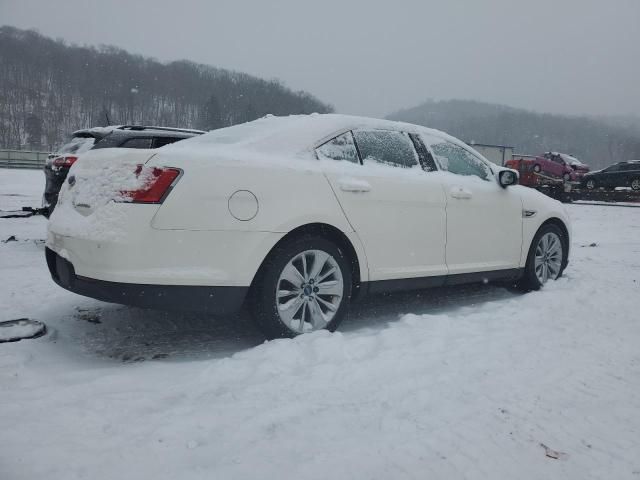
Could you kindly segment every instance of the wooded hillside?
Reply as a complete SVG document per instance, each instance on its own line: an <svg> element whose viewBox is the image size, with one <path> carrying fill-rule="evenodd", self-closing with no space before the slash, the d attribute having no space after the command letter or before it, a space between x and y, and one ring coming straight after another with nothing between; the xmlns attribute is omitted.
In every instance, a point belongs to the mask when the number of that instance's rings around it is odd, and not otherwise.
<svg viewBox="0 0 640 480"><path fill-rule="evenodd" d="M591 118L536 113L525 110L493 104L464 100L451 100L447 101L428 101L419 106L392 114L387 118L419 124L445 131L467 142L495 144L514 146L516 152L524 154L537 154L547 151L559 151L577 156L593 168L600 168L618 161L640 158L640 132L622 123L615 124Z"/></svg>
<svg viewBox="0 0 640 480"><path fill-rule="evenodd" d="M60 144L71 131L81 128L110 124L140 124L211 129L252 120L268 113L278 115L332 111L332 107L304 92L294 92L275 80L264 80L249 75L185 61L177 61L166 64L116 48L105 46L98 48L73 46L47 38L35 32L5 26L0 28L0 148L25 148L49 150Z"/></svg>

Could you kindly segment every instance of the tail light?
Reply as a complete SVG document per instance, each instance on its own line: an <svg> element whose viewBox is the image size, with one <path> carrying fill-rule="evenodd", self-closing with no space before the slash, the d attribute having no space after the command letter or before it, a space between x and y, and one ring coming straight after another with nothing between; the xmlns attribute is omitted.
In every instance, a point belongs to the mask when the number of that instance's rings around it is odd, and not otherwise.
<svg viewBox="0 0 640 480"><path fill-rule="evenodd" d="M65 155L66 156L61 156L54 159L53 162L53 166L60 167L69 167L73 165L77 160L78 158L77 156Z"/></svg>
<svg viewBox="0 0 640 480"><path fill-rule="evenodd" d="M135 172L137 178L144 173L144 181L139 189L121 192L126 201L133 203L149 203L147 204L161 203L168 194L181 173L180 169L161 167L152 167L144 169L143 165L138 165Z"/></svg>

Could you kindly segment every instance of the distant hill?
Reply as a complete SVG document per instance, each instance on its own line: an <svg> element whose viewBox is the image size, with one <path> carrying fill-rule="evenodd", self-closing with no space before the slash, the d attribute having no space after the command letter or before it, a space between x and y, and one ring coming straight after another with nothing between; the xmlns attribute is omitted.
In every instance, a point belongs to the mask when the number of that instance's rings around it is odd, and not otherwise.
<svg viewBox="0 0 640 480"><path fill-rule="evenodd" d="M249 75L185 61L163 63L113 47L103 46L99 48L72 46L43 36L36 32L6 26L0 28L0 148L50 149L61 143L66 135L79 128L104 125L109 121L113 124L141 124L211 129L252 120L268 113L279 115L298 113L331 112L333 108L305 92L294 92L275 80L265 80Z"/></svg>
<svg viewBox="0 0 640 480"><path fill-rule="evenodd" d="M400 111L387 117L391 119L405 121L443 130L467 142L497 144L514 146L516 152L526 154L535 154L547 151L559 151L575 155L593 168L600 168L615 162L640 157L640 129L636 130L630 122L611 118L606 121L590 118L537 113L500 105L466 100L450 100L446 101L428 101L416 107Z"/></svg>
<svg viewBox="0 0 640 480"><path fill-rule="evenodd" d="M619 129L628 131L631 135L635 135L640 136L640 116L634 115L627 115L625 116L619 115L617 116L600 116L592 117L596 120Z"/></svg>

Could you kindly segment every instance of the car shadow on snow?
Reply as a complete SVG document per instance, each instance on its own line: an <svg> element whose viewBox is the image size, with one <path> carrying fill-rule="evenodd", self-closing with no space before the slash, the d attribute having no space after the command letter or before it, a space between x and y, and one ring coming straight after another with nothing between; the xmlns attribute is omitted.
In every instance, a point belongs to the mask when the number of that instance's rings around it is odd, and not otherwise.
<svg viewBox="0 0 640 480"><path fill-rule="evenodd" d="M167 359L174 360L191 360L226 357L264 342L264 339L251 323L248 315L244 313L223 317L215 317L194 313L176 313L99 303L94 307L76 308L73 338L86 353L126 362Z"/></svg>
<svg viewBox="0 0 640 480"><path fill-rule="evenodd" d="M344 332L350 332L365 328L382 328L391 322L397 321L405 314L414 314L418 315L429 314L433 315L449 312L454 313L459 308L472 306L488 302L511 298L520 294L494 284L471 284L457 286L434 288L426 290L390 294L367 297L361 301L354 303L349 317L339 329Z"/></svg>
<svg viewBox="0 0 640 480"><path fill-rule="evenodd" d="M71 335L86 353L100 357L129 362L152 360L167 360L178 361L228 357L237 352L251 348L264 342L264 336L255 328L246 310L232 316L214 317L200 314L165 312L102 304L91 305L82 308L76 307L74 329ZM352 304L350 317L340 326L340 331L351 334L364 329L383 329L390 323L398 321L403 314L438 314L455 311L460 308L513 297L515 294L502 287L478 284L434 289L424 291L368 297Z"/></svg>

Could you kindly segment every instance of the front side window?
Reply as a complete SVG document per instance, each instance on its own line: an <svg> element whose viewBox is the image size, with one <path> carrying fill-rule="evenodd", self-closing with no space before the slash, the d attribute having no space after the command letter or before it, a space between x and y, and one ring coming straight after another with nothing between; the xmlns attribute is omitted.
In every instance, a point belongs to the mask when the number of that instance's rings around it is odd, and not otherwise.
<svg viewBox="0 0 640 480"><path fill-rule="evenodd" d="M443 139L433 137L428 139L434 158L440 169L461 175L472 176L476 176L485 180L489 179L490 172L489 168L482 160L463 148Z"/></svg>
<svg viewBox="0 0 640 480"><path fill-rule="evenodd" d="M319 160L326 159L348 161L353 163L360 164L357 150L353 138L352 134L350 131L333 138L316 149L317 156Z"/></svg>
<svg viewBox="0 0 640 480"><path fill-rule="evenodd" d="M354 132L355 140L364 163L371 162L375 162L398 167L409 168L419 166L417 154L412 141L406 133L396 131L376 130L358 130Z"/></svg>

